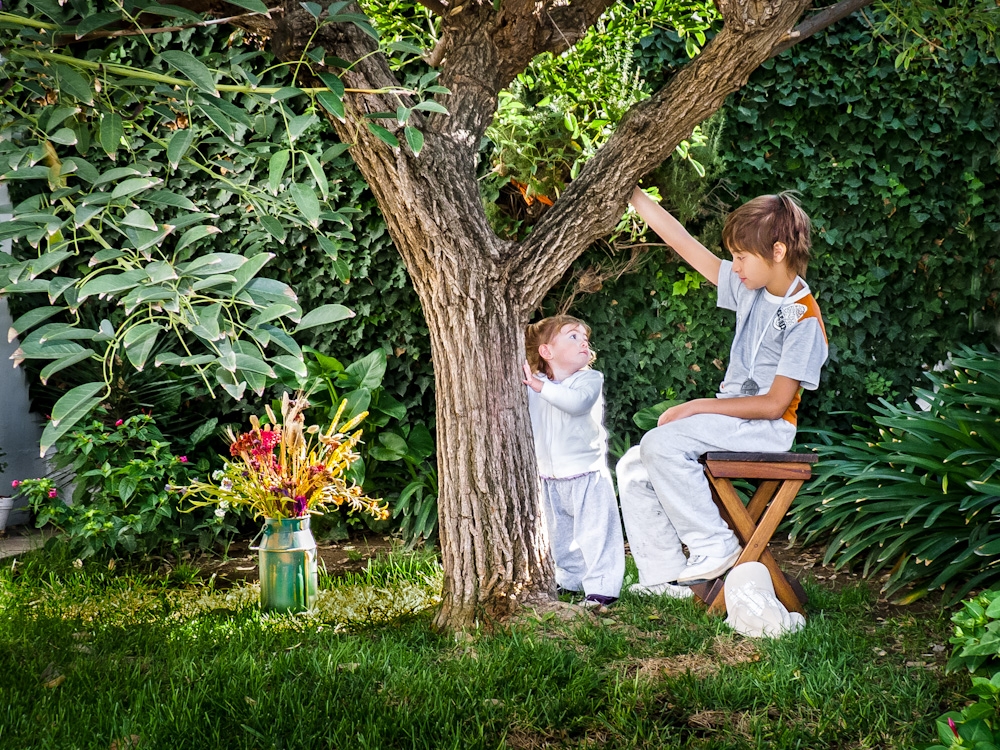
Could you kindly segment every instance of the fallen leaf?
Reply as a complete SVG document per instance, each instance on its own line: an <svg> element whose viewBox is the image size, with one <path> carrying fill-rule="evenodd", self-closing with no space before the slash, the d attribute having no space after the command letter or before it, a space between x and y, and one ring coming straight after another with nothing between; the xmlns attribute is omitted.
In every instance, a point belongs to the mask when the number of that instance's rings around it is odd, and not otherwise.
<svg viewBox="0 0 1000 750"><path fill-rule="evenodd" d="M48 689L53 689L58 687L66 680L65 675L60 674L42 685Z"/></svg>

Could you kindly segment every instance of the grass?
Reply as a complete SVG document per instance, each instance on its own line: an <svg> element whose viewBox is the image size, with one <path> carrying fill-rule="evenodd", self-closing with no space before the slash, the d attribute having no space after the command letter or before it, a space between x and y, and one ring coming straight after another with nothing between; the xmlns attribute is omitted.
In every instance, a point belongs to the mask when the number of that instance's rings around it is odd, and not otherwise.
<svg viewBox="0 0 1000 750"><path fill-rule="evenodd" d="M946 613L929 617L890 615L880 620L870 593L859 587L833 592L810 585L811 606L805 631L777 640L748 641L689 602L627 597L605 613L528 618L499 635L456 637L431 633L430 612L441 571L430 557L393 555L348 578L322 578L323 604L313 616L267 616L255 608L253 587L217 591L188 574L167 579L88 563L81 569L45 550L0 570L0 748L262 748L712 748L901 748L932 739L934 717L956 705L968 679L942 677L945 654L932 651L950 635Z"/></svg>

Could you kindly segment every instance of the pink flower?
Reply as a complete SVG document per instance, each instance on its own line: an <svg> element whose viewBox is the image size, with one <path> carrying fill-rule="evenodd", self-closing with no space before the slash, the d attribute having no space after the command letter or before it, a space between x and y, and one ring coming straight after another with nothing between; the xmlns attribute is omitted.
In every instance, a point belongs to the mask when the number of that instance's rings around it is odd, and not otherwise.
<svg viewBox="0 0 1000 750"><path fill-rule="evenodd" d="M188 461L188 459L186 455L182 456L180 456L178 460L182 463L187 463Z"/></svg>
<svg viewBox="0 0 1000 750"><path fill-rule="evenodd" d="M117 427L123 425L124 420L123 419L119 419L115 422L115 426Z"/></svg>
<svg viewBox="0 0 1000 750"><path fill-rule="evenodd" d="M13 480L11 483L12 488L16 488L21 484L21 480Z"/></svg>
<svg viewBox="0 0 1000 750"><path fill-rule="evenodd" d="M58 494L56 489L53 489L48 492L48 497L53 499L57 497L57 493Z"/></svg>
<svg viewBox="0 0 1000 750"><path fill-rule="evenodd" d="M957 730L956 725L953 719L949 717L947 721L950 728L956 738L959 738L960 736Z"/></svg>

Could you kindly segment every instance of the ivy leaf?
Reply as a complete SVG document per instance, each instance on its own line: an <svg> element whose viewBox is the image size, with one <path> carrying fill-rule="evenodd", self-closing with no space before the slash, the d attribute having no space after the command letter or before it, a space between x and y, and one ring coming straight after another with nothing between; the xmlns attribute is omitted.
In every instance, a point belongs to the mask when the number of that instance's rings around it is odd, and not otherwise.
<svg viewBox="0 0 1000 750"><path fill-rule="evenodd" d="M421 131L413 127L408 126L404 128L404 134L407 142L413 152L414 156L418 156L423 147L424 137Z"/></svg>
<svg viewBox="0 0 1000 750"><path fill-rule="evenodd" d="M160 53L161 58L191 81L201 90L217 96L214 76L207 66L188 52L176 50L168 50Z"/></svg>
<svg viewBox="0 0 1000 750"><path fill-rule="evenodd" d="M296 183L291 186L290 191L295 204L306 220L314 229L318 229L320 222L320 205L314 190L310 186L300 183Z"/></svg>

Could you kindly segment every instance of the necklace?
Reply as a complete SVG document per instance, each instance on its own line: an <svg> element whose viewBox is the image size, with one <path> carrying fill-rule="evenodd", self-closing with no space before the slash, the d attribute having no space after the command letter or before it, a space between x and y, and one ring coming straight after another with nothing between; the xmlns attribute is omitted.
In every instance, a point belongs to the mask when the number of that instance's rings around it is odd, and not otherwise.
<svg viewBox="0 0 1000 750"><path fill-rule="evenodd" d="M780 330L785 330L786 326L784 319L783 309L789 301L794 302L809 294L809 287L800 277L796 276L781 300L773 317ZM753 377L756 359L772 319L770 317L764 324L752 352L748 376L741 386L741 395L754 396L759 393L760 387ZM763 286L754 298L747 316L748 324L757 302L764 292ZM793 291L800 281L803 286L799 293L792 296Z"/></svg>

